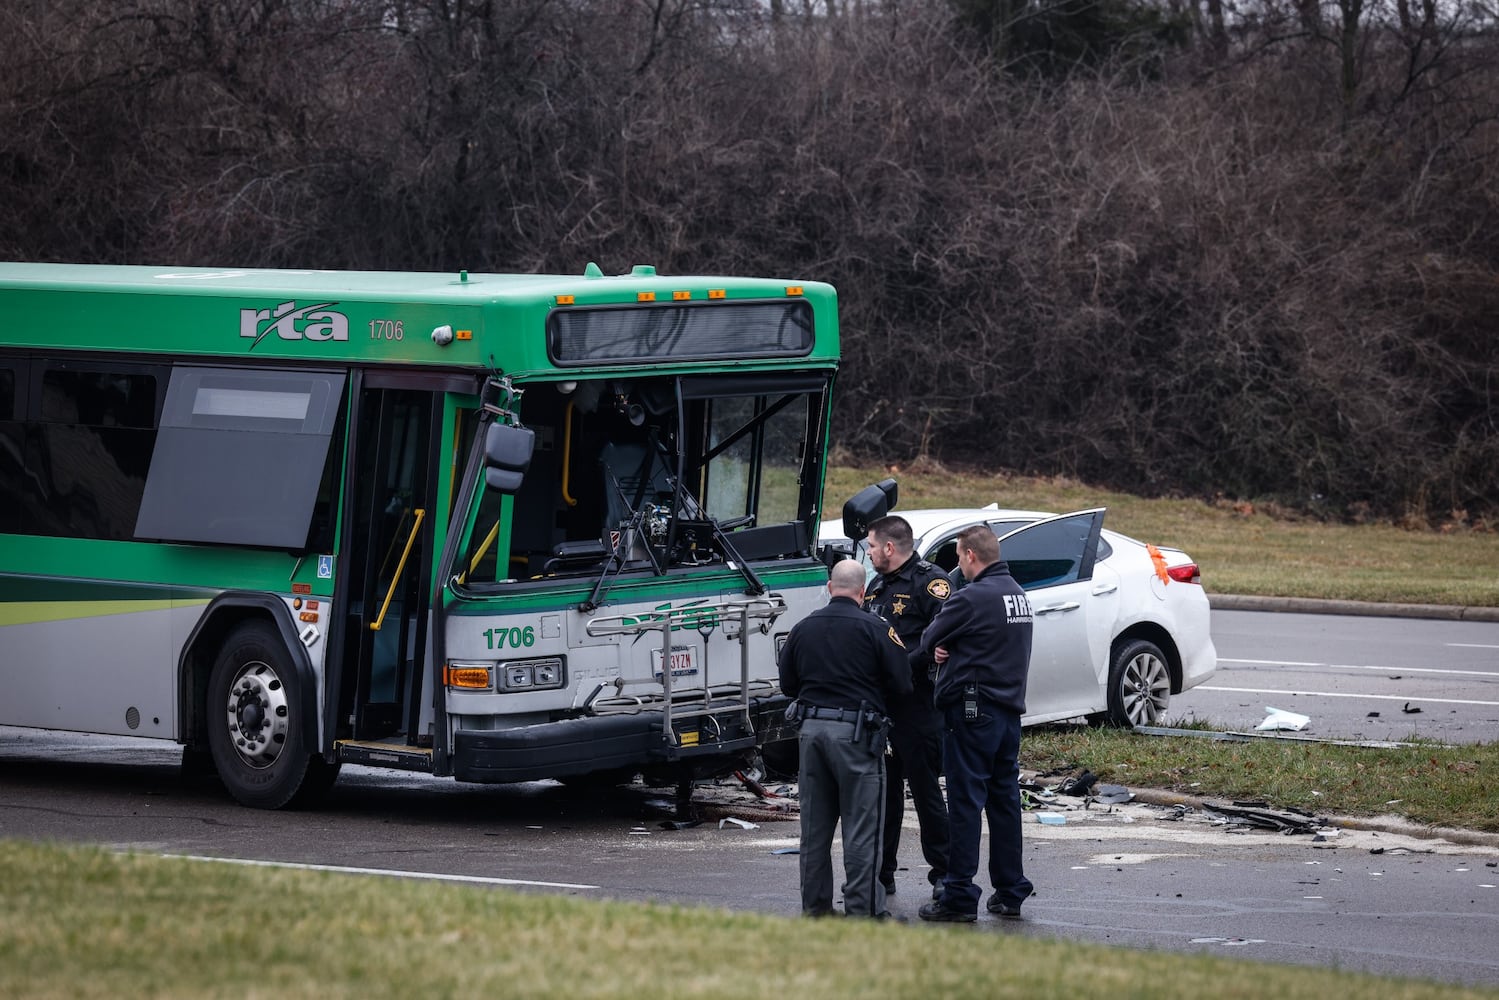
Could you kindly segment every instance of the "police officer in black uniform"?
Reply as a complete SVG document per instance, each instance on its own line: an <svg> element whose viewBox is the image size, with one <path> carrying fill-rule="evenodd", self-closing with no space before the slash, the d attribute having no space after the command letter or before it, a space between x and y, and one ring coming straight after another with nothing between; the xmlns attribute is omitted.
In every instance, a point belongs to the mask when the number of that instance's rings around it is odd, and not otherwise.
<svg viewBox="0 0 1499 1000"><path fill-rule="evenodd" d="M893 629L860 608L865 575L862 564L847 559L833 566L828 585L830 603L793 627L778 659L781 690L796 699L787 715L800 719L800 888L803 914L820 917L833 913L832 837L841 815L845 874L844 913L850 916L885 916L884 891L878 879L885 796L884 767L888 703L909 697L911 690L909 655Z"/></svg>
<svg viewBox="0 0 1499 1000"><path fill-rule="evenodd" d="M941 788L943 719L934 705L929 660L912 663L913 695L892 705L891 753L887 763L886 816L880 877L886 892L892 894L904 808L904 783L908 781L919 824L922 852L929 869L927 876L933 887L940 886L948 867L949 819ZM952 584L940 568L915 556L912 528L904 518L894 514L869 523L867 549L876 573L865 593L865 606L891 625L910 650L916 650L923 632L951 594Z"/></svg>

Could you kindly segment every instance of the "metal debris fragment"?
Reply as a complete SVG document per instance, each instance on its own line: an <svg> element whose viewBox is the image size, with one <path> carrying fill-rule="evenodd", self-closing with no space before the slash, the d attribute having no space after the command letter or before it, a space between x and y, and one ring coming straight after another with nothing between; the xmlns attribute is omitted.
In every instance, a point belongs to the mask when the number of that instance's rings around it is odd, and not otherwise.
<svg viewBox="0 0 1499 1000"><path fill-rule="evenodd" d="M1307 813L1297 810L1272 810L1263 801L1235 802L1229 803L1209 800L1203 803L1205 810L1222 815L1230 825L1249 826L1280 831L1287 834L1313 834L1329 824Z"/></svg>

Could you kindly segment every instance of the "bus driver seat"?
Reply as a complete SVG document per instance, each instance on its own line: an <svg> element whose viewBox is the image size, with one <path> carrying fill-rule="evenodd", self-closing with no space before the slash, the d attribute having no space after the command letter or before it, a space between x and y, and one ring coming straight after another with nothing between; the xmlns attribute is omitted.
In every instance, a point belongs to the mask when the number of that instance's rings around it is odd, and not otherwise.
<svg viewBox="0 0 1499 1000"><path fill-rule="evenodd" d="M599 460L606 505L602 536L606 541L646 505L670 505L674 490L674 481L665 459L664 451L652 433L647 440L623 442L609 441L601 448Z"/></svg>

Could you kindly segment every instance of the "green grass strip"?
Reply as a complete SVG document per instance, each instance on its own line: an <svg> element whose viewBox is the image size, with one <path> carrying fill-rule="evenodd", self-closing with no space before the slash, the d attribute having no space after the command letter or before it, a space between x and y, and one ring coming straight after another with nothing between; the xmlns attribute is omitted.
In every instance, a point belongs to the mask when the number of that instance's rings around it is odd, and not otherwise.
<svg viewBox="0 0 1499 1000"><path fill-rule="evenodd" d="M0 997L532 997L995 997L1228 998L1378 996L1384 1000L1495 995L1441 985L1311 968L1262 965L1235 959L1115 949L965 927L908 926L839 920L811 921L692 908L597 901L371 877L246 867L0 840Z"/></svg>

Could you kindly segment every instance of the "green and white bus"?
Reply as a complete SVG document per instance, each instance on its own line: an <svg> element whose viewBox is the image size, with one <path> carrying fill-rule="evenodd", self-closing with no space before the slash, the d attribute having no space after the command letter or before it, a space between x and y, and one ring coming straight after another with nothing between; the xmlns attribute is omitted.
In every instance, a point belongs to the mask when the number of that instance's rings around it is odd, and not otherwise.
<svg viewBox="0 0 1499 1000"><path fill-rule="evenodd" d="M815 551L838 335L835 290L822 283L723 277L663 277L647 266L610 276L591 263L582 275L234 270L0 263L0 725L155 738L183 744L185 766L212 766L239 802L274 809L326 790L344 761L494 783L539 779L622 780L639 772L668 783L738 766L757 746L790 738L774 661L787 631L825 600L826 570Z"/></svg>

